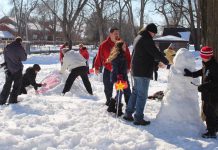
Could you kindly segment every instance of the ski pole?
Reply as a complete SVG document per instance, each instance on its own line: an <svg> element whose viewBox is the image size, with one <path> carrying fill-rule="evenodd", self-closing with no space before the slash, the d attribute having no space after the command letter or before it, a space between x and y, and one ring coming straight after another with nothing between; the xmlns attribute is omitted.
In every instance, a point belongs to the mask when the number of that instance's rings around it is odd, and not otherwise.
<svg viewBox="0 0 218 150"><path fill-rule="evenodd" d="M116 118L118 118L118 113L120 101L121 97L119 96L121 96L120 92L122 91L120 90L118 90L118 94L117 107L116 114Z"/></svg>

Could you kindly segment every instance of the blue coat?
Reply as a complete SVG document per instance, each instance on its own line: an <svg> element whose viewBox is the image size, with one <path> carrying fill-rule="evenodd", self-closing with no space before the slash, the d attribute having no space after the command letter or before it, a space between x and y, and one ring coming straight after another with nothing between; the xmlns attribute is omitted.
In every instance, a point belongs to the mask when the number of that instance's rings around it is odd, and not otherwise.
<svg viewBox="0 0 218 150"><path fill-rule="evenodd" d="M114 84L117 80L117 75L121 75L123 76L123 80L127 81L128 77L127 76L127 69L128 69L127 65L127 61L124 55L124 52L122 52L113 60L112 61L112 71L111 76L111 80Z"/></svg>

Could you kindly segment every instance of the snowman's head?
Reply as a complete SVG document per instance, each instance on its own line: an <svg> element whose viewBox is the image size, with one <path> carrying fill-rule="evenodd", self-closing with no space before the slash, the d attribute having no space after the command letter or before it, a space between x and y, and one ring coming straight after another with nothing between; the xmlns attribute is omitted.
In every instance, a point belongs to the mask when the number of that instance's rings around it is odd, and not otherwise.
<svg viewBox="0 0 218 150"><path fill-rule="evenodd" d="M177 51L176 55L173 60L174 64L173 65L176 70L179 70L183 72L185 68L190 69L188 70L194 71L195 69L195 61L194 57L191 52L187 51L189 50L185 48L181 48Z"/></svg>

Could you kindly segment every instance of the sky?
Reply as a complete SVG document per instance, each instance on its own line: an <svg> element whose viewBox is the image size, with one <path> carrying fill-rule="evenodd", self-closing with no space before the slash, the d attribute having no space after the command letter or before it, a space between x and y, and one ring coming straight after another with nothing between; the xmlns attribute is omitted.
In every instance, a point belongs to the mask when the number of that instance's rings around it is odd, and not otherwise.
<svg viewBox="0 0 218 150"><path fill-rule="evenodd" d="M5 15L3 14L8 14L12 6L12 4L9 4L9 0L3 0L5 1L1 1L0 6L1 10L0 11L0 17L3 17Z"/></svg>
<svg viewBox="0 0 218 150"><path fill-rule="evenodd" d="M153 8L152 4L148 4L146 7L145 13L145 17L149 16L147 17L149 17L148 20L150 22L161 23L162 21L161 16L153 12L150 12L154 9ZM8 15L8 13L9 13L12 6L13 6L12 2L10 5L9 0L4 0L4 1L2 0L0 4L0 18L4 16L6 15L4 14ZM135 18L139 18L136 13L136 10L140 9L139 8L139 6L136 1L132 1L134 2L132 3L135 10L134 12ZM136 23L139 24L139 20L136 20Z"/></svg>

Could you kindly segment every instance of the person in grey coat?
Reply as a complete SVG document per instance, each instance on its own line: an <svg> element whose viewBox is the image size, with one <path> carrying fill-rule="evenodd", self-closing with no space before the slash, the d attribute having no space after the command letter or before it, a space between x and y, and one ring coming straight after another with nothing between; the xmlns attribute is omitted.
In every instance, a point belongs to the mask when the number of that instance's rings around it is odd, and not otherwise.
<svg viewBox="0 0 218 150"><path fill-rule="evenodd" d="M4 83L3 89L0 95L0 105L2 105L6 103L9 96L9 99L8 103L17 103L17 99L20 89L22 81L22 74L23 66L22 61L24 61L27 59L27 55L25 51L25 50L21 44L22 43L22 39L21 37L17 37L15 40L6 46L3 52L6 67L5 71L6 77L5 85ZM12 82L13 84L12 92L11 90Z"/></svg>

